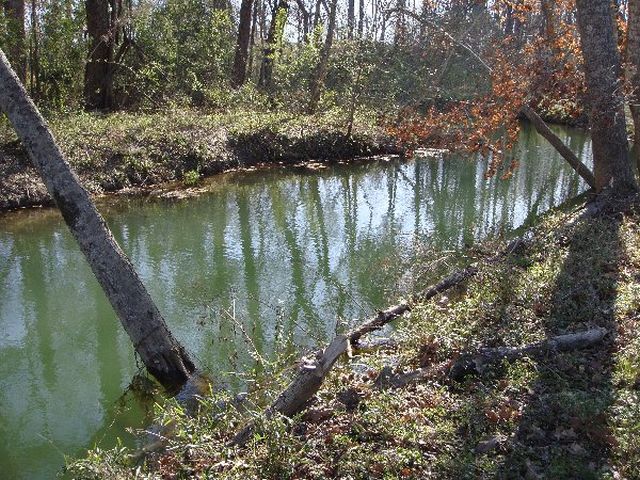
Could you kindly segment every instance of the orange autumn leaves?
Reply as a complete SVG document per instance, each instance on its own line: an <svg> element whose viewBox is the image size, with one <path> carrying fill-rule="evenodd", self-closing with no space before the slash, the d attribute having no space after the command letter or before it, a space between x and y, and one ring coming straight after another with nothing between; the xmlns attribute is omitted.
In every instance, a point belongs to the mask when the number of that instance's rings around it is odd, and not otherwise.
<svg viewBox="0 0 640 480"><path fill-rule="evenodd" d="M519 134L519 116L523 105L529 105L547 117L569 119L578 117L582 114L581 102L584 92L584 79L581 69L581 57L574 13L574 0L522 0L516 1L500 0L492 5L500 29L509 15L519 22L518 33L503 34L491 47L491 51L476 51L492 71L480 66L477 71L486 78L487 91L469 100L452 101L444 108L429 107L426 112L402 111L399 120L388 126L388 130L409 150L421 146L480 154L489 160L487 178L498 174L508 178L519 163L510 152ZM469 56L469 62L481 63ZM459 48L452 43L449 48Z"/></svg>

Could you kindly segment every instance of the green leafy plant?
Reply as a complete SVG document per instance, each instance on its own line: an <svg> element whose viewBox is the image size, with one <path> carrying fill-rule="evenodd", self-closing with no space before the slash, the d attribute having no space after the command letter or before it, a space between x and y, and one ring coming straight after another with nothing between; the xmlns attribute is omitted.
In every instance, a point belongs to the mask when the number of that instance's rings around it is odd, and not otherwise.
<svg viewBox="0 0 640 480"><path fill-rule="evenodd" d="M200 175L198 171L196 170L190 170L186 172L185 173L183 177L183 183L187 186L194 186L198 183L200 179Z"/></svg>

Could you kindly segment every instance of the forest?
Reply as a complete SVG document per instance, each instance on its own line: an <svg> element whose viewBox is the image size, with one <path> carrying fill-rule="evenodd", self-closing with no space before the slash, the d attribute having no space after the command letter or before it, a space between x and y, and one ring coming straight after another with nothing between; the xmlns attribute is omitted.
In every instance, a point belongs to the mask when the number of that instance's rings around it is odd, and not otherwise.
<svg viewBox="0 0 640 480"><path fill-rule="evenodd" d="M0 470L11 479L239 478L640 479L640 107L640 0L1 0L0 5Z"/></svg>

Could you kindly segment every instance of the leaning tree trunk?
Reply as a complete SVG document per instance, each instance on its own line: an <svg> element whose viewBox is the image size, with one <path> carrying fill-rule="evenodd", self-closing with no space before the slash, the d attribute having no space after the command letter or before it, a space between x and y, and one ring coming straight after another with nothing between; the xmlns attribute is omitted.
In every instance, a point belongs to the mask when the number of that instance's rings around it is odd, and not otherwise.
<svg viewBox="0 0 640 480"><path fill-rule="evenodd" d="M24 18L25 14L25 4L24 0L4 0L4 9L7 22L8 46L7 53L10 59L13 64L20 80L24 82L26 78L27 66L25 22Z"/></svg>
<svg viewBox="0 0 640 480"><path fill-rule="evenodd" d="M587 89L587 97L590 110L590 120L594 161L594 171L596 182L596 191L600 191L606 187L610 187L613 194L623 194L637 190L637 185L629 158L623 97L620 78L621 69L612 4L611 0L577 0L577 18L584 61L584 66Z"/></svg>
<svg viewBox="0 0 640 480"><path fill-rule="evenodd" d="M231 85L234 88L238 88L244 84L246 77L250 38L251 36L252 16L253 0L242 0L239 15L239 25L237 41L235 49L235 54L232 72Z"/></svg>
<svg viewBox="0 0 640 480"><path fill-rule="evenodd" d="M591 172L564 143L559 137L553 133L539 115L531 108L525 104L521 111L532 123L540 135L544 137L569 164L587 183L590 187L595 188L595 177ZM407 10L403 10L404 14L425 25L433 26L441 32L448 40L461 49L470 54L483 69L489 74L493 73L493 68L474 50L466 44L455 38L443 28L424 18L422 18L415 13ZM388 14L398 11L395 9L386 11Z"/></svg>
<svg viewBox="0 0 640 480"><path fill-rule="evenodd" d="M581 162L578 158L564 143L558 136L554 134L539 115L529 106L525 105L521 111L533 125L537 132L547 140L555 149L583 179L592 188L596 188L596 182L593 174L585 164Z"/></svg>
<svg viewBox="0 0 640 480"><path fill-rule="evenodd" d="M311 79L310 92L310 100L308 108L308 113L314 113L317 109L328 68L328 64L335 31L337 0L332 0L330 7L327 32L326 38L315 70Z"/></svg>
<svg viewBox="0 0 640 480"><path fill-rule="evenodd" d="M632 115L634 127L634 143L632 151L638 169L640 169L640 0L629 0L628 5L628 27L627 50L626 54L627 60L627 79L629 83L631 92L629 99L630 108Z"/></svg>
<svg viewBox="0 0 640 480"><path fill-rule="evenodd" d="M105 222L94 206L88 194L64 158L47 125L9 65L4 53L0 50L0 108L8 117L61 212L64 219L77 241L90 266L149 372L164 386L171 390L177 389L187 380L195 368L186 351L172 335L159 311L152 300L130 262L114 239Z"/></svg>

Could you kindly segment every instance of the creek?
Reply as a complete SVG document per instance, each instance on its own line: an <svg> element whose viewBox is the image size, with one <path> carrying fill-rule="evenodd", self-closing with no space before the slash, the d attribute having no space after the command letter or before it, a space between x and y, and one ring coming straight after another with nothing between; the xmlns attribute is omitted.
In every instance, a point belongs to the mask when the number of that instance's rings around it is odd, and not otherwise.
<svg viewBox="0 0 640 480"><path fill-rule="evenodd" d="M545 141L526 125L512 154L521 164L509 179L485 178L486 160L451 155L420 157L410 160L368 161L319 169L273 169L223 174L205 181L206 192L194 198L171 202L148 198L107 198L98 205L120 245L131 259L175 335L185 345L200 367L216 376L225 371L231 388L244 388L240 374L254 366L256 354L269 359L277 345L309 346L325 342L343 324L362 318L395 300L406 279L403 270L420 251L456 252L491 235L506 233L533 221L540 214L585 190L585 185ZM31 209L0 215L0 477L5 478L45 479L55 477L64 465L64 456L80 455L91 446L113 447L117 435L134 442L126 428L142 427L149 417L144 403L122 397L138 368L131 345L56 209ZM592 166L590 142L583 131L554 127L555 131L587 165Z"/></svg>

